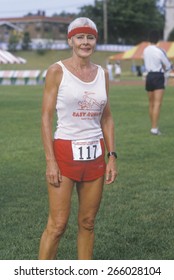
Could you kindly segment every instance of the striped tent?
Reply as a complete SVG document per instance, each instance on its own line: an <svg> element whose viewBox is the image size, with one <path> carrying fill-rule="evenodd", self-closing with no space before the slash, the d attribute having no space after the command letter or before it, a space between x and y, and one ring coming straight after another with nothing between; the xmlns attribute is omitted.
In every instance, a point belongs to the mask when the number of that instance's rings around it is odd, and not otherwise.
<svg viewBox="0 0 174 280"><path fill-rule="evenodd" d="M10 53L10 52L2 50L0 50L0 64L13 64L17 63L18 64L26 63L26 60L20 57L17 57Z"/></svg>
<svg viewBox="0 0 174 280"><path fill-rule="evenodd" d="M143 42L135 46L129 50L125 52L116 54L109 57L109 60L124 60L128 59L135 60L139 60L143 59L143 52L146 46L148 46L149 42ZM156 45L159 47L165 50L169 59L174 59L174 42L161 41Z"/></svg>

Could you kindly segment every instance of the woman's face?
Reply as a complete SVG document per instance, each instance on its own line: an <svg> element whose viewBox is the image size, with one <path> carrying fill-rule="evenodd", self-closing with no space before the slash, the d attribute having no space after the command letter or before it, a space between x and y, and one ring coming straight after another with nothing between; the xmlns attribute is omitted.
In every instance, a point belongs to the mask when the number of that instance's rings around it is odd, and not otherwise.
<svg viewBox="0 0 174 280"><path fill-rule="evenodd" d="M74 35L70 40L69 38L69 44L72 48L74 53L78 56L82 58L85 58L91 56L92 53L94 52L96 44L96 38L93 34L89 34L82 33Z"/></svg>

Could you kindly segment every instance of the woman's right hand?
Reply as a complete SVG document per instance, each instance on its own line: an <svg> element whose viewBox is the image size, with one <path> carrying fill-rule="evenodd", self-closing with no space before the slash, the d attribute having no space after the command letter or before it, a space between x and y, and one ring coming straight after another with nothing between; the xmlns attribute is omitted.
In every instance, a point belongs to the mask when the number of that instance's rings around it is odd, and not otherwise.
<svg viewBox="0 0 174 280"><path fill-rule="evenodd" d="M52 185L56 187L60 187L59 186L62 180L62 177L56 161L54 160L47 160L46 170L46 174L47 182Z"/></svg>

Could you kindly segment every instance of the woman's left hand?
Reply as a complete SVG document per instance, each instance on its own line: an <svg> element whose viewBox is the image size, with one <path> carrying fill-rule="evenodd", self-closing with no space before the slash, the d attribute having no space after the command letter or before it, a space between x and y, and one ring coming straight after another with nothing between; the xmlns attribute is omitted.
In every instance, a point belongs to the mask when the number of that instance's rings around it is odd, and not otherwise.
<svg viewBox="0 0 174 280"><path fill-rule="evenodd" d="M116 166L116 161L114 157L110 157L107 164L106 169L106 178L105 182L107 185L113 183L115 180L118 174Z"/></svg>

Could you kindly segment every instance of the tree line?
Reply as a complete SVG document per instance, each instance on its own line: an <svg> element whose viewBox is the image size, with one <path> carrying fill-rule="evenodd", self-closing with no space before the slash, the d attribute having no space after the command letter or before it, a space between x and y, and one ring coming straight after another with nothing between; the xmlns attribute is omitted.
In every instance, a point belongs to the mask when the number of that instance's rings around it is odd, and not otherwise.
<svg viewBox="0 0 174 280"><path fill-rule="evenodd" d="M163 7L159 6L159 0L107 0L107 20L108 44L128 44L133 45L148 39L149 30L156 29L159 31L161 38L163 38L163 33L165 20ZM96 22L99 30L100 37L99 38L101 44L103 42L104 34L104 24L103 1L96 0L94 6L90 5L87 5L81 8L78 16L85 16L89 17Z"/></svg>

